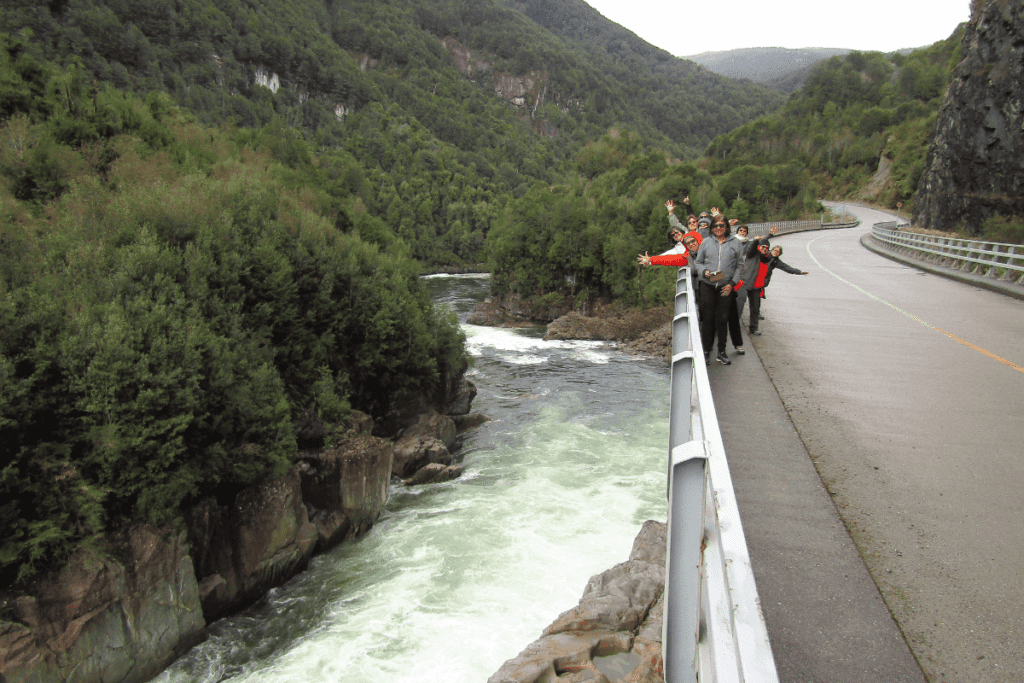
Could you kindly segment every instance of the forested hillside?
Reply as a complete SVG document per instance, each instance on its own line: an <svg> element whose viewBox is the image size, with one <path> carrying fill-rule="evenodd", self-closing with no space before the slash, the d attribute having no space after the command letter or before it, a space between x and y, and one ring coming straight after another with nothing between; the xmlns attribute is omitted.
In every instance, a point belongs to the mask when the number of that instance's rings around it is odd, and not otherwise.
<svg viewBox="0 0 1024 683"><path fill-rule="evenodd" d="M45 59L82 68L82 81L139 93L167 92L205 123L280 130L289 142L274 151L290 164L301 163L310 150L330 149L337 162L340 227L349 227L363 210L412 246L415 258L437 264L481 261L481 245L498 208L538 180L547 182L572 173L572 159L582 145L616 126L627 126L670 157L697 157L714 136L781 105L779 96L758 85L739 86L703 70L667 74L607 55L597 43L568 42L496 0L397 0L386 4L365 0L325 3L318 0L291 2L88 0L42 4L29 0L11 0L0 11L4 28L23 35ZM549 3L549 12L565 17L575 4ZM713 113L696 103L714 99L722 104ZM615 27L591 11L604 27ZM659 60L680 63L661 52Z"/></svg>
<svg viewBox="0 0 1024 683"><path fill-rule="evenodd" d="M439 397L466 366L464 340L454 316L434 308L418 278L420 271L407 246L361 214L351 213L374 242L339 228L339 188L350 182L343 172L352 159L339 152L319 154L279 122L261 129L209 128L178 107L166 93L150 92L144 100L91 79L78 60L63 66L46 61L37 44L0 35L0 217L0 587L58 565L80 541L101 548L104 538L134 520L169 522L202 496L230 499L237 490L288 468L302 439L325 440L353 406L378 417L387 414L400 391Z"/></svg>
<svg viewBox="0 0 1024 683"><path fill-rule="evenodd" d="M905 58L855 54L827 62L784 109L729 132L782 103L763 86L732 82L649 46L576 0L436 0L297 0L9 0L0 7L0 398L0 570L4 584L55 564L83 539L96 543L128 520L170 520L199 495L226 495L287 465L303 432L327 429L353 406L379 416L401 390L437 394L466 361L454 318L433 309L416 277L421 268L489 263L498 297L551 298L581 306L599 299L650 305L670 297L668 268L637 275L635 254L665 246L665 200L690 195L696 208L720 207L739 220L782 219L817 213L819 195L851 193L869 179L883 156L893 159L892 179L876 197L908 199L955 45L945 43Z"/></svg>
<svg viewBox="0 0 1024 683"><path fill-rule="evenodd" d="M937 112L955 66L960 60L962 26L950 38L906 55L855 52L821 62L813 68L801 90L793 94L783 109L717 138L707 149L708 170L715 175L755 177L794 167L801 169L803 182L819 197L865 198L884 205L912 204L922 171ZM739 192L748 199L756 187L749 182Z"/></svg>
<svg viewBox="0 0 1024 683"><path fill-rule="evenodd" d="M777 106L777 95L704 73L692 80L618 62L595 44L566 40L496 0L352 2L199 0L13 0L0 6L0 306L0 571L4 585L58 563L82 540L97 544L127 521L166 521L203 495L225 496L288 465L303 433L326 433L353 406L380 417L400 391L438 394L466 362L455 319L433 309L416 277L421 265L472 264L485 260L488 234L538 188L575 178L585 146L617 126L628 126L631 152L658 162L642 172L661 172L670 157L696 156L714 135ZM728 93L735 106L715 122L696 108L675 105Z"/></svg>
<svg viewBox="0 0 1024 683"><path fill-rule="evenodd" d="M704 66L715 73L735 79L747 78L762 83L786 93L791 93L801 88L813 65L825 59L850 53L850 49L834 48L814 48L792 49L773 47L759 47L707 52L686 58Z"/></svg>

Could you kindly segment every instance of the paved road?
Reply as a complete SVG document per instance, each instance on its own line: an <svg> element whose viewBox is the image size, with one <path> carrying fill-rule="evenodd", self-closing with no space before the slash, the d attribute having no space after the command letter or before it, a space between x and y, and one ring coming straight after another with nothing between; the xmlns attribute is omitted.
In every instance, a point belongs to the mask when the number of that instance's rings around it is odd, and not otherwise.
<svg viewBox="0 0 1024 683"><path fill-rule="evenodd" d="M873 222L891 219L876 210L851 208L864 222L858 229L788 235L773 241L785 247L784 261L812 273L802 278L777 271L764 304L763 336L753 342L789 417L779 415L766 395L742 393L757 380L753 354L712 372L712 381L773 647L783 681L914 680L898 638L874 611L870 582L842 544L852 537L875 584L929 681L964 683L1024 681L1024 308L1024 302L915 270L869 252L858 243ZM800 466L799 446L766 461L740 455L775 449L742 421L725 417L740 409L762 414L758 421L776 441L795 426L807 462L813 463L850 536L832 521ZM815 632L825 651L800 653L799 642ZM829 673L827 661L846 657L856 663ZM784 589L785 557L793 557L789 596ZM758 567L759 554L772 568Z"/></svg>

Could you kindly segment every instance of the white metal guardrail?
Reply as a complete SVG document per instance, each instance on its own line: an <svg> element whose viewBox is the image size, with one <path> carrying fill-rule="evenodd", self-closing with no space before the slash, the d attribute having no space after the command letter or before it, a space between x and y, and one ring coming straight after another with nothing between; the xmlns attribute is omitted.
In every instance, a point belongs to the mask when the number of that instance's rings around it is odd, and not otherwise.
<svg viewBox="0 0 1024 683"><path fill-rule="evenodd" d="M747 224L749 237L759 237L769 234L771 227L778 227L776 235L814 230L850 228L858 225L860 221L826 223L822 220L802 220L800 221L787 221Z"/></svg>
<svg viewBox="0 0 1024 683"><path fill-rule="evenodd" d="M889 248L915 258L943 266L964 271L998 280L1002 280L1017 284L1024 284L1024 246L993 242L936 236L902 231L895 222L873 224L872 237Z"/></svg>
<svg viewBox="0 0 1024 683"><path fill-rule="evenodd" d="M663 651L666 683L778 683L778 676L760 604L703 356L697 312L697 292L691 291L689 267L678 270L673 327L668 491L669 503ZM765 235L775 226L777 235L803 231L854 227L860 222L829 223L811 220L747 224L750 237Z"/></svg>
<svg viewBox="0 0 1024 683"><path fill-rule="evenodd" d="M696 292L691 291L689 267L678 270L673 327L668 485L669 506L663 649L665 682L774 683L779 681L758 596L704 360L697 315Z"/></svg>

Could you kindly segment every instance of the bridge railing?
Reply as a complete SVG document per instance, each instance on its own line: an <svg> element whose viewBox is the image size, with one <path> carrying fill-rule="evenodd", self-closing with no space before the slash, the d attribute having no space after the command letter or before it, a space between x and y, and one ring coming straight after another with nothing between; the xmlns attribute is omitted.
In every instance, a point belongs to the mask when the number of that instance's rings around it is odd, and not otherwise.
<svg viewBox="0 0 1024 683"><path fill-rule="evenodd" d="M758 237L767 235L772 227L778 227L776 235L813 230L836 229L855 227L860 221L838 222L827 223L822 219L818 220L785 221L762 223L753 223L747 224L749 237Z"/></svg>
<svg viewBox="0 0 1024 683"><path fill-rule="evenodd" d="M668 490L669 504L663 647L666 683L687 682L779 683L777 673L760 604L704 360L697 315L696 292L692 291L689 267L678 270L673 326Z"/></svg>
<svg viewBox="0 0 1024 683"><path fill-rule="evenodd" d="M993 242L921 234L904 231L894 222L873 224L872 231L873 238L889 248L921 260L995 279L1024 285L1024 246Z"/></svg>

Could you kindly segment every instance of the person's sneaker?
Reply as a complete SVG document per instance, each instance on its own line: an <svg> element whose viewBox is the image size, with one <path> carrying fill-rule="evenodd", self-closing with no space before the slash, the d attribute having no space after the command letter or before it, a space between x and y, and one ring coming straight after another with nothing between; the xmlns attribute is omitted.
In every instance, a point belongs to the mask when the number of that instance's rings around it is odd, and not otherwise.
<svg viewBox="0 0 1024 683"><path fill-rule="evenodd" d="M764 320L765 318L764 316L759 314L758 318L760 319L758 320Z"/></svg>
<svg viewBox="0 0 1024 683"><path fill-rule="evenodd" d="M705 361L706 365L710 365L710 352L706 352L708 353L705 353Z"/></svg>
<svg viewBox="0 0 1024 683"><path fill-rule="evenodd" d="M732 363L725 351L720 351L717 356L716 360L724 365L728 365Z"/></svg>
<svg viewBox="0 0 1024 683"><path fill-rule="evenodd" d="M745 351L743 346L736 346L735 348L735 352L739 355L745 355Z"/></svg>
<svg viewBox="0 0 1024 683"><path fill-rule="evenodd" d="M758 329L754 328L750 328L748 331L750 335L755 336L759 336L762 334L761 333Z"/></svg>

